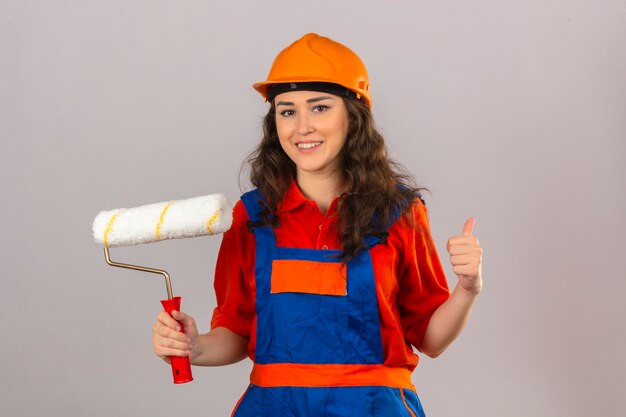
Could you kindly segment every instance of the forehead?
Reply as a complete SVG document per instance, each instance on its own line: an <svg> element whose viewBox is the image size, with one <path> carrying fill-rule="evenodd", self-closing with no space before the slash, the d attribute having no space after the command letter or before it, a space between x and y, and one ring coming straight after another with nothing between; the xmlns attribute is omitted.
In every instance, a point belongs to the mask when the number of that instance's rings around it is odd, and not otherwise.
<svg viewBox="0 0 626 417"><path fill-rule="evenodd" d="M280 94L275 97L275 103L284 102L298 103L301 102L305 103L309 100L314 99L320 99L322 98L330 100L340 100L340 98L330 93L316 91L300 90L295 91L290 91Z"/></svg>

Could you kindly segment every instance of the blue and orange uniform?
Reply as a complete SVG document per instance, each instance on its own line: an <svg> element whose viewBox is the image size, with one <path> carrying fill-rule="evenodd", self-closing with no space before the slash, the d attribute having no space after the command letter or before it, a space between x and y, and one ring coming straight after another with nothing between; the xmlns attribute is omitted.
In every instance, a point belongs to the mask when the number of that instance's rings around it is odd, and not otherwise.
<svg viewBox="0 0 626 417"><path fill-rule="evenodd" d="M410 378L419 360L411 345L419 349L430 318L439 305L449 297L449 289L429 229L426 208L418 199L410 208L413 226L401 217L391 225L384 240L370 235L366 239L369 249L362 251L345 265L340 261L341 248L335 226L337 200L324 215L313 201L307 201L294 181L276 212L276 222L262 222L259 190L244 194L234 208L233 225L224 235L216 267L215 285L217 300L211 327L226 327L249 340L248 354L254 363L249 386L233 412L233 417L268 416L423 416L423 410Z"/></svg>

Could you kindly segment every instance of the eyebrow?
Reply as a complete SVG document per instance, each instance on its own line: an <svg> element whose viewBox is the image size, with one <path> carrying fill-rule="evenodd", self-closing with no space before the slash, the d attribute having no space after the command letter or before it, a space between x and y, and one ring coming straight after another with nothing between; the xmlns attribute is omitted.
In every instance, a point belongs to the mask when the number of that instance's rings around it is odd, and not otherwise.
<svg viewBox="0 0 626 417"><path fill-rule="evenodd" d="M315 97L307 100L306 102L308 103L312 103L327 99L332 99L332 97L330 96L322 96L318 97ZM284 105L289 106L293 106L294 104L293 102L281 101L277 103L276 106Z"/></svg>

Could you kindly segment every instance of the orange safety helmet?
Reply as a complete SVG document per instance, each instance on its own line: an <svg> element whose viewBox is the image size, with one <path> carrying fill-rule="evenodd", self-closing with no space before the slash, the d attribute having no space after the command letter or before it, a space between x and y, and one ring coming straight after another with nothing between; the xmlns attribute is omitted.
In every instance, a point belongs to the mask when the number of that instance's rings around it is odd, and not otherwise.
<svg viewBox="0 0 626 417"><path fill-rule="evenodd" d="M320 36L314 33L309 33L290 45L278 54L273 63L266 81L256 83L252 85L266 100L270 99L270 86L277 84L290 84L292 88L285 88L284 91L307 88L298 88L297 83L329 83L341 86L356 94L357 99L363 99L368 106L372 108L372 101L369 91L369 83L367 71L361 59L349 48L328 38Z"/></svg>

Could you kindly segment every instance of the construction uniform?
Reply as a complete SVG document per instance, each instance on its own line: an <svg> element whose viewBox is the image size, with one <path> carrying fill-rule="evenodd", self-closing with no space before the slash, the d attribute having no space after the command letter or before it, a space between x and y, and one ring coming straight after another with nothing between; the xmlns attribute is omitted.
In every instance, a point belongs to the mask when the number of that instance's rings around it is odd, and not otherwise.
<svg viewBox="0 0 626 417"><path fill-rule="evenodd" d="M257 190L244 194L235 207L233 225L224 235L216 268L215 286L218 305L213 313L212 327L225 327L249 339L248 353L254 363L249 386L232 413L234 417L406 416L419 417L425 415L411 380L411 373L419 361L410 344L419 348L432 313L449 297L449 289L430 234L425 206L419 200L412 206L411 213L415 228L400 218L389 228L385 240L370 235L365 239L370 249L361 251L345 266L339 258L341 251L335 227L336 200L324 216L313 201L307 201L294 181L277 210L276 222L263 222L261 218L261 193Z"/></svg>

